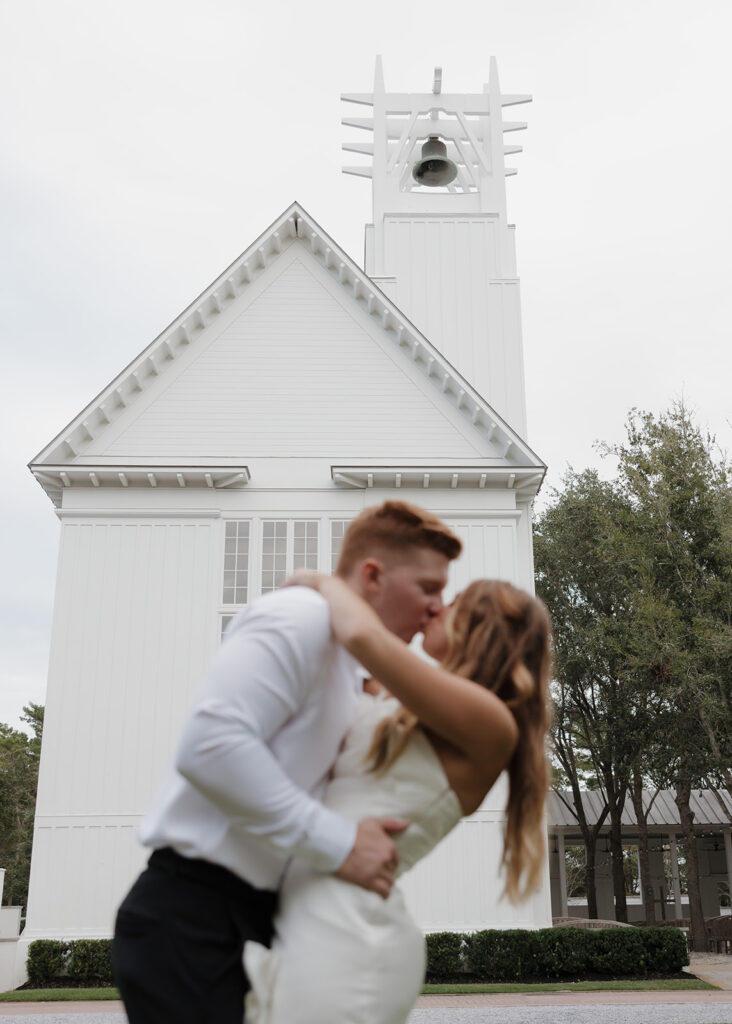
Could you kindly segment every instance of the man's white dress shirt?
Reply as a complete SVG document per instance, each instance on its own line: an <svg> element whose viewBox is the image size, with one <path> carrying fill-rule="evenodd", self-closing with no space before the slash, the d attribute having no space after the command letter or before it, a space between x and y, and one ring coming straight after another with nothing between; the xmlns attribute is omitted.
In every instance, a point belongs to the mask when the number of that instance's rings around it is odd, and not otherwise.
<svg viewBox="0 0 732 1024"><path fill-rule="evenodd" d="M295 586L269 594L241 611L232 621L187 720L174 763L138 831L143 844L154 848L173 847L178 853L222 865L258 888L276 889L289 857L300 858L318 870L334 871L342 864L355 842L356 825L318 802L341 742L354 717L357 698L362 689L364 674L357 662L332 640L327 602L314 590Z"/></svg>

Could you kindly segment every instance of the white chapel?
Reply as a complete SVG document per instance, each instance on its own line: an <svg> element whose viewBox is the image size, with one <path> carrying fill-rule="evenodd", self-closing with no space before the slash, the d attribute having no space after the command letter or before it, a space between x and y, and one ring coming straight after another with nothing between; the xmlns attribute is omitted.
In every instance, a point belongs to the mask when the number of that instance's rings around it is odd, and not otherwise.
<svg viewBox="0 0 732 1024"><path fill-rule="evenodd" d="M525 124L507 119L505 108L529 101L530 96L501 93L494 60L488 84L475 94L443 93L439 68L428 93L388 94L378 60L372 93L346 93L348 132L365 140L343 145L362 163L343 170L372 179L374 220L366 227L365 268L356 265L295 201L39 454L29 467L53 504L62 528L27 921L17 961L34 938L109 937L117 904L145 861L135 830L173 751L190 700L230 617L245 603L275 588L296 566L333 569L345 526L365 507L394 496L422 505L443 517L464 541L464 553L452 569L451 592L477 577L499 577L533 588L531 505L546 468L527 442L520 308L514 241L506 210L506 156L521 151L506 139ZM503 787L499 784L484 805L404 880L417 921L428 931L550 926L549 877L542 891L519 909L499 900Z"/></svg>

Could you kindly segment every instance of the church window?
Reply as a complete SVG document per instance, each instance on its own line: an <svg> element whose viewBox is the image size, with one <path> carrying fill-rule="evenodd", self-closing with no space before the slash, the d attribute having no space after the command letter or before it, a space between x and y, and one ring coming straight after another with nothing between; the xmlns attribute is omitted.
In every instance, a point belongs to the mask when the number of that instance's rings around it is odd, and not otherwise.
<svg viewBox="0 0 732 1024"><path fill-rule="evenodd" d="M319 525L317 521L294 521L293 569L304 568L318 570L318 529Z"/></svg>
<svg viewBox="0 0 732 1024"><path fill-rule="evenodd" d="M330 558L331 558L330 571L335 572L345 532L349 524L350 520L331 520L331 535Z"/></svg>
<svg viewBox="0 0 732 1024"><path fill-rule="evenodd" d="M287 547L288 521L265 521L262 525L261 582L261 593L265 594L276 589L285 581L287 573Z"/></svg>
<svg viewBox="0 0 732 1024"><path fill-rule="evenodd" d="M223 605L238 605L246 603L248 598L248 580L250 525L248 521L242 520L228 521L225 526L224 574L223 585Z"/></svg>
<svg viewBox="0 0 732 1024"><path fill-rule="evenodd" d="M309 519L272 519L255 517L248 520L229 520L224 523L225 544L222 595L218 612L219 634L222 638L237 610L257 597L275 591L297 569L304 568L328 572L335 571L343 537L350 520L332 519L326 516Z"/></svg>
<svg viewBox="0 0 732 1024"><path fill-rule="evenodd" d="M282 585L290 573L299 568L318 569L319 539L319 522L314 520L264 521L262 525L261 580L261 594L269 593Z"/></svg>

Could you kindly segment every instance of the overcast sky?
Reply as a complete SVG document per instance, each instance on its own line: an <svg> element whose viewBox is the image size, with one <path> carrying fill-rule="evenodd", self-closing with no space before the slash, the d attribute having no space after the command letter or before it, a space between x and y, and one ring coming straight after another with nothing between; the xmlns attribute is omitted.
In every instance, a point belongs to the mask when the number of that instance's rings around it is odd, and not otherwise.
<svg viewBox="0 0 732 1024"><path fill-rule="evenodd" d="M3 380L1 437L0 720L16 724L23 703L44 700L59 528L50 503L25 464L295 199L361 264L364 223L370 219L370 182L340 174L342 141L340 92L371 90L374 56L383 53L387 91L429 91L435 65L443 66L443 91L479 92L496 54L503 91L533 94L534 102L515 111L526 122L518 175L508 181L509 219L517 224L517 255L521 279L530 443L549 465L548 488L559 483L564 467L598 464L594 440L619 441L630 406L661 411L681 394L726 449L730 449L730 325L732 321L731 0L463 0L461 4L383 0L369 2L197 0L0 0L0 237Z"/></svg>

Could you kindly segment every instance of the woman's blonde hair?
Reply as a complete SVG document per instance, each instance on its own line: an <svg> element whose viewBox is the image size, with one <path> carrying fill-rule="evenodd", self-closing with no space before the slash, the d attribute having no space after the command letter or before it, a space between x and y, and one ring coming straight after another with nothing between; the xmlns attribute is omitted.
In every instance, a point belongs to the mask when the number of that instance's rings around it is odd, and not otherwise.
<svg viewBox="0 0 732 1024"><path fill-rule="evenodd" d="M550 778L545 743L549 723L550 617L542 602L507 582L482 580L471 583L455 600L449 622L449 647L441 666L450 672L472 680L497 694L512 711L519 729L518 743L507 768L509 779L506 827L502 862L506 870L505 892L513 903L528 897L540 884L545 858L544 805ZM412 731L419 725L415 716L403 708L377 726L368 756L372 771L385 772L403 751Z"/></svg>

